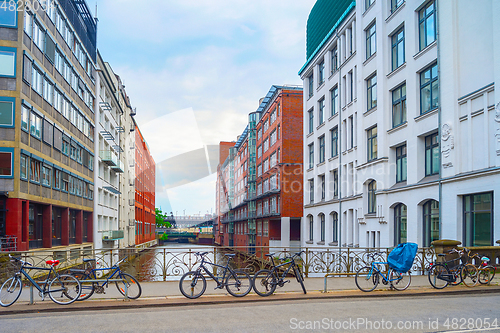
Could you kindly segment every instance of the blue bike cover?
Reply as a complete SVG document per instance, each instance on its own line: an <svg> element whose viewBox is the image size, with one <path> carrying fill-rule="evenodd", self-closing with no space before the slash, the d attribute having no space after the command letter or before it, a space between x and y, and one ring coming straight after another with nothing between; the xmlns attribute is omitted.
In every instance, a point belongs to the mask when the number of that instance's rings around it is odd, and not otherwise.
<svg viewBox="0 0 500 333"><path fill-rule="evenodd" d="M418 249L418 245L414 243L402 243L395 247L388 256L388 265L396 271L401 273L405 273L411 269L414 260Z"/></svg>

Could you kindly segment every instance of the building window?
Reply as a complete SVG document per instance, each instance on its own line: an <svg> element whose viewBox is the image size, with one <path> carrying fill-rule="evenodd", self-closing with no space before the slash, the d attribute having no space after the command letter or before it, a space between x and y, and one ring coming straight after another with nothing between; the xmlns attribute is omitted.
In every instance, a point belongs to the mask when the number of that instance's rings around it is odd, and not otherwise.
<svg viewBox="0 0 500 333"><path fill-rule="evenodd" d="M338 236L339 232L338 227L338 214L335 212L333 212L332 215L332 224L333 242L338 242Z"/></svg>
<svg viewBox="0 0 500 333"><path fill-rule="evenodd" d="M310 179L309 182L309 189L310 199L310 203L313 203L314 201L314 179Z"/></svg>
<svg viewBox="0 0 500 333"><path fill-rule="evenodd" d="M321 163L325 162L325 136L323 135L318 139L319 145L319 163Z"/></svg>
<svg viewBox="0 0 500 333"><path fill-rule="evenodd" d="M377 181L373 180L368 183L368 214L372 214L376 213L376 197L375 193L376 189L376 182Z"/></svg>
<svg viewBox="0 0 500 333"><path fill-rule="evenodd" d="M367 157L368 161L371 161L377 158L377 126L376 126L368 130L367 131Z"/></svg>
<svg viewBox="0 0 500 333"><path fill-rule="evenodd" d="M404 27L400 28L395 34L392 35L392 70L394 70L401 66L405 61L405 57L404 34Z"/></svg>
<svg viewBox="0 0 500 333"><path fill-rule="evenodd" d="M319 65L318 68L319 75L318 86L320 86L324 83L325 77L324 72L325 64L323 60Z"/></svg>
<svg viewBox="0 0 500 333"><path fill-rule="evenodd" d="M403 4L405 0L391 0L391 13L392 13L397 9Z"/></svg>
<svg viewBox="0 0 500 333"><path fill-rule="evenodd" d="M31 39L32 35L33 21L33 17L31 13L30 13L26 10L24 10L24 30Z"/></svg>
<svg viewBox="0 0 500 333"><path fill-rule="evenodd" d="M13 149L12 151L8 148L3 148L0 152L0 178L12 178L13 176ZM9 151L5 150L9 149Z"/></svg>
<svg viewBox="0 0 500 333"><path fill-rule="evenodd" d="M436 40L436 23L435 6L434 2L430 2L429 4L419 11L419 42L420 50L424 49L427 46Z"/></svg>
<svg viewBox="0 0 500 333"><path fill-rule="evenodd" d="M42 119L38 115L33 112L31 112L30 127L30 134L33 136L38 139L41 139L42 123Z"/></svg>
<svg viewBox="0 0 500 333"><path fill-rule="evenodd" d="M320 238L321 242L325 242L325 216L324 214L320 214L319 216L320 220L320 230L321 230L320 234Z"/></svg>
<svg viewBox="0 0 500 333"><path fill-rule="evenodd" d="M309 217L309 240L312 241L313 241L314 225L313 217L311 214Z"/></svg>
<svg viewBox="0 0 500 333"><path fill-rule="evenodd" d="M30 110L23 104L21 107L21 129L28 131L29 121L30 114Z"/></svg>
<svg viewBox="0 0 500 333"><path fill-rule="evenodd" d="M336 169L332 171L333 175L333 196L334 198L338 198L338 170Z"/></svg>
<svg viewBox="0 0 500 333"><path fill-rule="evenodd" d="M420 96L421 102L420 109L421 115L432 110L438 106L438 78L437 63L426 69L420 73Z"/></svg>
<svg viewBox="0 0 500 333"><path fill-rule="evenodd" d="M325 107L325 100L323 97L318 103L319 108L318 113L319 111L319 117L318 122L319 120L319 125L323 124L325 121L325 115L324 111Z"/></svg>
<svg viewBox="0 0 500 333"><path fill-rule="evenodd" d="M49 186L50 188L51 184L51 169L45 166L42 166L42 185Z"/></svg>
<svg viewBox="0 0 500 333"><path fill-rule="evenodd" d="M367 80L367 110L371 110L373 108L377 106L377 91L376 87L377 81L376 75L374 75L368 79Z"/></svg>
<svg viewBox="0 0 500 333"><path fill-rule="evenodd" d="M308 78L309 88L309 98L313 96L314 86L314 77L312 73Z"/></svg>
<svg viewBox="0 0 500 333"><path fill-rule="evenodd" d="M438 133L435 133L425 137L425 176L431 176L429 175L439 174L439 165L440 161L439 150Z"/></svg>
<svg viewBox="0 0 500 333"><path fill-rule="evenodd" d="M14 108L15 98L4 97L0 97L0 127L14 127L14 123L15 115ZM1 13L1 8L0 11Z"/></svg>
<svg viewBox="0 0 500 333"><path fill-rule="evenodd" d="M311 144L307 147L309 147L309 169L313 168L314 166L314 144Z"/></svg>
<svg viewBox="0 0 500 333"><path fill-rule="evenodd" d="M338 68L338 51L337 47L336 47L332 49L331 54L331 73L334 73Z"/></svg>
<svg viewBox="0 0 500 333"><path fill-rule="evenodd" d="M63 138L62 144L61 151L64 155L68 156L69 155L69 151L70 143L64 139Z"/></svg>
<svg viewBox="0 0 500 333"><path fill-rule="evenodd" d="M407 159L406 144L396 148L396 181L397 183L406 181L407 179Z"/></svg>
<svg viewBox="0 0 500 333"><path fill-rule="evenodd" d="M370 58L376 51L376 24L374 23L368 27L365 32L366 34L366 59Z"/></svg>
<svg viewBox="0 0 500 333"><path fill-rule="evenodd" d="M321 200L324 201L326 196L326 192L325 175L321 175L320 177L319 175L321 186Z"/></svg>
<svg viewBox="0 0 500 333"><path fill-rule="evenodd" d="M61 171L55 168L54 167L53 178L53 188L56 189L60 189L61 187Z"/></svg>
<svg viewBox="0 0 500 333"><path fill-rule="evenodd" d="M331 157L334 157L338 155L338 127L336 127L331 130L330 129L331 141Z"/></svg>
<svg viewBox="0 0 500 333"><path fill-rule="evenodd" d="M365 0L365 10L367 10L375 1L376 0Z"/></svg>
<svg viewBox="0 0 500 333"><path fill-rule="evenodd" d="M439 202L434 200L428 200L423 206L423 247L429 247L433 241L440 239L439 230L440 230L439 225Z"/></svg>
<svg viewBox="0 0 500 333"><path fill-rule="evenodd" d="M16 77L16 49L8 47L0 47L0 77ZM0 8L0 12L2 11Z"/></svg>
<svg viewBox="0 0 500 333"><path fill-rule="evenodd" d="M28 164L28 157L25 155L21 154L20 159L20 175L21 179L27 180L28 170L27 168Z"/></svg>
<svg viewBox="0 0 500 333"><path fill-rule="evenodd" d="M18 9L17 5L18 1L0 0L0 26L3 27L16 28L17 26L17 15L18 11L23 9Z"/></svg>
<svg viewBox="0 0 500 333"><path fill-rule="evenodd" d="M35 159L31 158L30 161L30 180L37 183L40 183L40 176L41 162Z"/></svg>
<svg viewBox="0 0 500 333"><path fill-rule="evenodd" d="M395 240L394 245L398 245L398 244L407 242L407 209L406 205L402 204L398 204L394 209L394 220L395 225L394 229L395 231Z"/></svg>
<svg viewBox="0 0 500 333"><path fill-rule="evenodd" d="M392 91L392 124L393 128L394 128L406 122L407 121L406 106L406 85L404 84L397 88Z"/></svg>
<svg viewBox="0 0 500 333"><path fill-rule="evenodd" d="M330 91L331 97L331 116L334 116L337 112L338 94L338 88L336 87Z"/></svg>
<svg viewBox="0 0 500 333"><path fill-rule="evenodd" d="M314 110L312 109L308 111L309 119L309 124L308 122L309 128L309 133L313 133L314 129Z"/></svg>
<svg viewBox="0 0 500 333"><path fill-rule="evenodd" d="M35 22L33 25L33 41L37 47L41 50L44 50L44 41L45 33L43 29L41 27L39 23L35 21Z"/></svg>
<svg viewBox="0 0 500 333"><path fill-rule="evenodd" d="M32 82L31 82L33 90L39 94L41 97L43 93L43 76L41 72L37 68L33 66L32 71Z"/></svg>
<svg viewBox="0 0 500 333"><path fill-rule="evenodd" d="M493 246L493 192L488 193L484 193L467 195L463 196L463 236L463 243L465 247L476 246Z"/></svg>

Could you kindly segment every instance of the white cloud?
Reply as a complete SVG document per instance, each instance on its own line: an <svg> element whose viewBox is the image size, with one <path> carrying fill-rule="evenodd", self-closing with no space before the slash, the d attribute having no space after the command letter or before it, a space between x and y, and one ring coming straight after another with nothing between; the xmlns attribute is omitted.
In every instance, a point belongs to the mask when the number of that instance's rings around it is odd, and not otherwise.
<svg viewBox="0 0 500 333"><path fill-rule="evenodd" d="M184 153L200 145L217 144L221 141L232 141L242 133L247 123L248 113L257 110L259 98L265 95L273 84L302 84L297 74L305 59L305 29L307 17L316 0L287 1L241 0L150 0L146 1L126 0L100 0L99 6L98 46L104 59L124 81L133 106L137 108L136 118L157 162L174 155ZM215 207L215 185L205 179L183 186L192 190L194 186L200 186L190 196L184 197L180 188L169 190L167 198L177 206L182 206L182 200L191 200L189 207L181 208L192 214ZM88 0L91 7L96 0ZM157 202L163 197L158 194ZM155 125L149 127L148 122Z"/></svg>

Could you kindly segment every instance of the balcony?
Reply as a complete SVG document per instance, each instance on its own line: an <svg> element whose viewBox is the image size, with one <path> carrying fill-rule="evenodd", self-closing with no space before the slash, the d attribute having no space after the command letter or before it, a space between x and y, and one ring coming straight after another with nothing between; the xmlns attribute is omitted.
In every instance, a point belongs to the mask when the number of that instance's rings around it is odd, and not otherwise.
<svg viewBox="0 0 500 333"><path fill-rule="evenodd" d="M111 166L113 167L118 165L118 160L117 156L113 151L107 150L101 150L99 155L102 161L109 166Z"/></svg>
<svg viewBox="0 0 500 333"><path fill-rule="evenodd" d="M118 173L123 173L124 171L124 163L122 161L118 160L117 161L117 165L113 166L111 166L111 169Z"/></svg>
<svg viewBox="0 0 500 333"><path fill-rule="evenodd" d="M103 241L112 241L125 238L124 237L124 231L122 230L108 230L110 231L105 231L102 233Z"/></svg>

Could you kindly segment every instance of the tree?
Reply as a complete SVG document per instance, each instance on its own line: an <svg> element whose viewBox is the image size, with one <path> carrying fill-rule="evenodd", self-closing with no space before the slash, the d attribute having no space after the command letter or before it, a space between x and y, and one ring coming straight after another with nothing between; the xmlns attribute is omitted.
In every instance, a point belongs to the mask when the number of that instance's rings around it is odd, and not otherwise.
<svg viewBox="0 0 500 333"><path fill-rule="evenodd" d="M171 223L169 221L165 221L166 218L167 220L168 215L162 214L164 213L160 210L162 209L155 208L156 218L156 226L159 227L164 227L169 228L171 227Z"/></svg>

